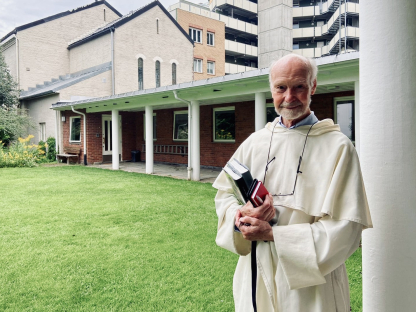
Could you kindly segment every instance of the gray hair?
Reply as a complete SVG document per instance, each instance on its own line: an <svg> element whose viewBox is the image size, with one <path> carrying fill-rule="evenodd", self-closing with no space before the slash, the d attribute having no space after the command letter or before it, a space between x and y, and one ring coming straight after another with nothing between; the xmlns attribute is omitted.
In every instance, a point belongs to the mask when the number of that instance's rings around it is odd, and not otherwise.
<svg viewBox="0 0 416 312"><path fill-rule="evenodd" d="M271 90L272 88L272 84L271 77L272 69L281 61L285 61L290 59L295 58L299 60L304 63L307 68L309 76L309 86L312 87L316 78L317 78L318 69L315 60L310 58L307 58L303 56L296 54L292 53L292 54L285 55L285 56L272 62L269 68L269 80Z"/></svg>

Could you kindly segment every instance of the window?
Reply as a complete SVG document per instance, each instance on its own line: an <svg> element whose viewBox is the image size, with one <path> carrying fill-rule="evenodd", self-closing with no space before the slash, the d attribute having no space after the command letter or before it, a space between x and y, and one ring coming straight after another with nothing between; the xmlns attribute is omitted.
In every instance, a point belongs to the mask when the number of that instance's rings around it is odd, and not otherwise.
<svg viewBox="0 0 416 312"><path fill-rule="evenodd" d="M299 29L299 22L297 21L295 22L294 20L293 25L293 29Z"/></svg>
<svg viewBox="0 0 416 312"><path fill-rule="evenodd" d="M293 7L299 7L299 0L293 0Z"/></svg>
<svg viewBox="0 0 416 312"><path fill-rule="evenodd" d="M210 32L207 32L207 45L215 46L214 45L214 33Z"/></svg>
<svg viewBox="0 0 416 312"><path fill-rule="evenodd" d="M144 89L143 80L143 60L144 59L140 58L138 60L138 76L139 90L143 90Z"/></svg>
<svg viewBox="0 0 416 312"><path fill-rule="evenodd" d="M156 19L156 33L159 34L159 19Z"/></svg>
<svg viewBox="0 0 416 312"><path fill-rule="evenodd" d="M175 85L177 83L176 80L176 63L172 63L172 85Z"/></svg>
<svg viewBox="0 0 416 312"><path fill-rule="evenodd" d="M272 122L276 119L275 118L279 116L276 112L275 108L273 103L268 103L266 109L266 121L268 122Z"/></svg>
<svg viewBox="0 0 416 312"><path fill-rule="evenodd" d="M156 87L160 87L160 61L156 61L155 64L155 73L156 83Z"/></svg>
<svg viewBox="0 0 416 312"><path fill-rule="evenodd" d="M70 117L70 136L69 141L72 142L78 142L82 141L80 139L81 121L81 117Z"/></svg>
<svg viewBox="0 0 416 312"><path fill-rule="evenodd" d="M215 75L215 62L209 61L207 63L207 73L210 74Z"/></svg>
<svg viewBox="0 0 416 312"><path fill-rule="evenodd" d="M214 138L214 142L235 142L235 107L223 107L221 108L214 108L213 112L213 116L214 122L213 121L214 130L213 128Z"/></svg>
<svg viewBox="0 0 416 312"><path fill-rule="evenodd" d="M339 124L342 133L344 133L351 141L355 141L355 130L354 101L354 97L345 97L343 98L334 98L335 106L335 111L336 123Z"/></svg>
<svg viewBox="0 0 416 312"><path fill-rule="evenodd" d="M184 141L188 140L188 112L187 110L185 111L174 111L174 119L173 140L178 141Z"/></svg>
<svg viewBox="0 0 416 312"><path fill-rule="evenodd" d="M153 140L155 141L157 138L157 134L156 130L157 128L156 117L156 113L153 113ZM146 114L143 114L143 125L144 127L143 132L144 136L144 140L146 140Z"/></svg>
<svg viewBox="0 0 416 312"><path fill-rule="evenodd" d="M200 59L194 59L194 72L201 73L202 73L202 60Z"/></svg>
<svg viewBox="0 0 416 312"><path fill-rule="evenodd" d="M193 41L198 43L202 43L202 30L189 27L189 35L192 39Z"/></svg>
<svg viewBox="0 0 416 312"><path fill-rule="evenodd" d="M46 141L46 124L44 123L39 123L39 140L44 141Z"/></svg>
<svg viewBox="0 0 416 312"><path fill-rule="evenodd" d="M299 43L293 43L293 50L295 50L299 49Z"/></svg>

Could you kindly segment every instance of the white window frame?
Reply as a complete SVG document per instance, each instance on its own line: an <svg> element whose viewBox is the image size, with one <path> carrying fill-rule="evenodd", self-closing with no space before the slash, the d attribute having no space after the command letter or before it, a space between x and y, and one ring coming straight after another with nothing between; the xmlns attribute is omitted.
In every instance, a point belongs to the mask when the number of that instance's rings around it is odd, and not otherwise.
<svg viewBox="0 0 416 312"><path fill-rule="evenodd" d="M39 139L40 141L44 141L45 143L46 139L46 124L45 122L41 122L40 124L39 122Z"/></svg>
<svg viewBox="0 0 416 312"><path fill-rule="evenodd" d="M189 27L190 36L195 43L199 43L202 44L203 42L202 38L203 32L202 30L197 28ZM199 42L197 39L199 38ZM198 35L199 33L199 36Z"/></svg>
<svg viewBox="0 0 416 312"><path fill-rule="evenodd" d="M156 141L157 139L157 134L156 113L153 113L153 141ZM144 141L146 141L146 115L144 112L143 117L143 129Z"/></svg>
<svg viewBox="0 0 416 312"><path fill-rule="evenodd" d="M207 73L211 75L215 75L215 61L207 61ZM212 72L210 72L210 65L212 65Z"/></svg>
<svg viewBox="0 0 416 312"><path fill-rule="evenodd" d="M215 33L211 32L208 31L207 34L207 45L211 46L215 46Z"/></svg>
<svg viewBox="0 0 416 312"><path fill-rule="evenodd" d="M71 116L70 119L70 127L69 138L69 142L74 143L80 143L81 141L81 117L77 116ZM78 140L72 140L71 138L72 134L72 130L73 122L74 119L79 119L80 121L80 136L79 134L80 139Z"/></svg>
<svg viewBox="0 0 416 312"><path fill-rule="evenodd" d="M346 96L344 97L334 97L333 101L334 109L334 122L337 123L338 123L337 116L337 106L338 102L345 101L354 101L353 106L353 119L355 119L355 113L356 115L355 108L356 110L355 103L355 96ZM350 140L355 144L355 129L353 129L354 136L354 140ZM354 128L356 128L355 120L352 120L353 124L354 124Z"/></svg>
<svg viewBox="0 0 416 312"><path fill-rule="evenodd" d="M187 139L179 139L175 138L175 134L176 116L178 115L182 115L186 114L188 117L187 116L188 123L190 122L189 121L188 110L184 110L180 111L174 111L173 128L173 141L177 141L181 142L188 141L188 137ZM190 125L188 124L188 136L189 134L189 126Z"/></svg>
<svg viewBox="0 0 416 312"><path fill-rule="evenodd" d="M203 71L203 60L198 58L194 58L194 64L193 62L194 66L193 65L194 69L194 72L198 73L202 73ZM198 65L199 66L195 66L196 62ZM196 68L197 67L199 68Z"/></svg>
<svg viewBox="0 0 416 312"><path fill-rule="evenodd" d="M235 143L235 138L233 139L216 139L215 136L215 126L216 124L215 113L219 111L234 111L234 117L235 115L235 106L230 106L226 107L223 107L213 108L213 142L224 143ZM235 121L234 122L234 135L236 134L235 132L236 128Z"/></svg>

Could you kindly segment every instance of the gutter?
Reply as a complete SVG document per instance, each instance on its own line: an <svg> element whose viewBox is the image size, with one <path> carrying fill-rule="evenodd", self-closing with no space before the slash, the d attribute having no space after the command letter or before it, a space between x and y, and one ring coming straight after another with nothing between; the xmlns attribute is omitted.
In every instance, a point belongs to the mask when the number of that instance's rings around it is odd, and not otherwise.
<svg viewBox="0 0 416 312"><path fill-rule="evenodd" d="M74 112L83 116L84 117L83 119L84 129L83 133L84 151L84 165L87 165L87 153L86 136L86 115L83 113L75 110L74 107L75 106L71 106L73 112Z"/></svg>
<svg viewBox="0 0 416 312"><path fill-rule="evenodd" d="M188 180L191 180L191 174L193 169L192 166L192 154L191 141L192 143L191 137L192 133L191 129L191 125L192 107L191 102L180 98L177 95L177 91L173 91L175 99L182 102L186 103L188 106L188 165L187 170L188 176Z"/></svg>

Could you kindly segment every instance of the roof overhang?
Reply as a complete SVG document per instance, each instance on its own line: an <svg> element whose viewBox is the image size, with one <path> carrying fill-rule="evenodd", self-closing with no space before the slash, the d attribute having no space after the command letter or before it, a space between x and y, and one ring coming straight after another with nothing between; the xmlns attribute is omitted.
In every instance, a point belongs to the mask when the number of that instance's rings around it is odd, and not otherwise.
<svg viewBox="0 0 416 312"><path fill-rule="evenodd" d="M268 78L269 68L264 68L236 74L172 85L98 98L69 102L59 102L51 106L53 110L70 110L73 105L77 109L86 109L87 113L110 111L114 109L125 111L142 111L147 106L152 106L154 110L186 106L183 102L175 99L173 91L176 91L179 98L189 101L199 101L200 105L209 105L253 101L257 92L265 92L266 99L270 99L271 95ZM335 57L325 57L316 60L319 69L317 93L327 93L354 90L354 84L358 79L358 70L359 56L358 51L347 55Z"/></svg>

